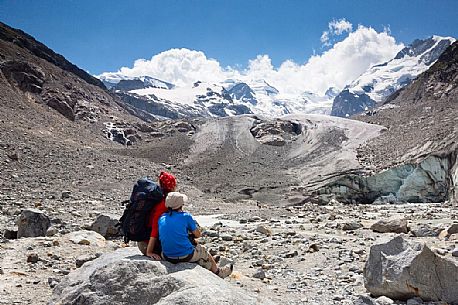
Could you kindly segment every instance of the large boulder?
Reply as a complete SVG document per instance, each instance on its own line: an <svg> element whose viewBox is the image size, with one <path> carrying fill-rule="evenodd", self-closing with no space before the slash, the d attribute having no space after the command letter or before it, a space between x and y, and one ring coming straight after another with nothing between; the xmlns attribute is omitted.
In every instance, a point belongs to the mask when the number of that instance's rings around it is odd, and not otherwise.
<svg viewBox="0 0 458 305"><path fill-rule="evenodd" d="M405 219L381 219L372 225L371 228L374 232L383 233L408 233L409 230L407 220Z"/></svg>
<svg viewBox="0 0 458 305"><path fill-rule="evenodd" d="M72 272L56 287L48 305L74 305L81 304L101 305L108 304L112 305L131 304L143 305L150 304L166 305L179 304L195 305L200 304L214 305L229 304L275 304L268 300L261 299L257 296L253 296L223 280L209 271L193 263L182 263L175 265L165 262L153 261L141 255L136 248L125 248L102 256L96 260L86 263L79 269Z"/></svg>
<svg viewBox="0 0 458 305"><path fill-rule="evenodd" d="M375 245L371 247L369 257L365 265L364 272L364 278L365 286L370 293L374 296L386 296L392 299L405 300L415 297L419 297L426 301L443 301L454 304L458 304L458 261L450 258L438 256L429 247L424 244L406 241L403 237L399 236L387 242Z"/></svg>
<svg viewBox="0 0 458 305"><path fill-rule="evenodd" d="M22 211L17 221L18 229L17 238L26 237L32 237L45 236L47 231L51 224L49 217L39 210L35 209L28 209Z"/></svg>
<svg viewBox="0 0 458 305"><path fill-rule="evenodd" d="M110 238L119 236L120 235L120 231L118 226L116 225L119 223L118 218L120 218L113 215L105 214L100 214L91 225L90 229L100 234L106 238Z"/></svg>

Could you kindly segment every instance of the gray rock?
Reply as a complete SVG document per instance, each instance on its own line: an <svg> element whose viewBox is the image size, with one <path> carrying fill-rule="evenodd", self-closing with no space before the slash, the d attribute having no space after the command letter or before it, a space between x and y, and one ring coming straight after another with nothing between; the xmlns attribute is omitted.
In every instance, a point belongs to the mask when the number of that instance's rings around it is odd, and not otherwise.
<svg viewBox="0 0 458 305"><path fill-rule="evenodd" d="M372 225L371 228L374 232L385 233L408 233L407 220L403 219L396 219L384 220L382 219Z"/></svg>
<svg viewBox="0 0 458 305"><path fill-rule="evenodd" d="M119 227L116 226L119 222L117 217L113 215L106 214L102 214L98 216L97 217L90 227L90 230L94 231L100 234L106 238L111 238L115 237L120 236L120 232Z"/></svg>
<svg viewBox="0 0 458 305"><path fill-rule="evenodd" d="M29 254L27 258L27 262L32 263L37 263L39 259L39 258L38 254L34 253L30 253L32 254Z"/></svg>
<svg viewBox="0 0 458 305"><path fill-rule="evenodd" d="M353 222L347 222L342 224L342 230L347 231L357 230L358 229L363 227L363 225L359 222L351 221Z"/></svg>
<svg viewBox="0 0 458 305"><path fill-rule="evenodd" d="M366 296L360 296L354 301L354 305L379 305L376 300L370 297Z"/></svg>
<svg viewBox="0 0 458 305"><path fill-rule="evenodd" d="M94 255L86 254L88 255L83 255L76 258L76 267L79 268L84 264L87 262L91 261L97 258L97 257L98 256Z"/></svg>
<svg viewBox="0 0 458 305"><path fill-rule="evenodd" d="M453 257L458 257L458 248L454 248L456 249L452 250L451 254L452 254Z"/></svg>
<svg viewBox="0 0 458 305"><path fill-rule="evenodd" d="M64 199L69 199L71 195L71 192L69 191L63 191L61 194L61 198Z"/></svg>
<svg viewBox="0 0 458 305"><path fill-rule="evenodd" d="M458 232L458 223L454 223L456 224L452 224L447 230L448 235L457 234Z"/></svg>
<svg viewBox="0 0 458 305"><path fill-rule="evenodd" d="M58 233L58 232L57 228L56 228L52 226L49 228L48 229L46 233L46 236L50 237L53 236Z"/></svg>
<svg viewBox="0 0 458 305"><path fill-rule="evenodd" d="M68 239L72 242L76 244L85 245L90 245L102 247L105 246L106 242L105 238L97 232L85 230L82 230L78 231L72 232L68 234Z"/></svg>
<svg viewBox="0 0 458 305"><path fill-rule="evenodd" d="M7 239L17 239L17 237L18 231L13 229L5 229L4 234L4 238Z"/></svg>
<svg viewBox="0 0 458 305"><path fill-rule="evenodd" d="M260 279L264 279L266 276L265 271L262 269L260 269L256 271L252 276L254 278Z"/></svg>
<svg viewBox="0 0 458 305"><path fill-rule="evenodd" d="M270 301L250 294L246 291L227 283L209 271L193 263L182 263L174 265L163 261L153 261L139 254L138 250L134 248L125 248L102 256L96 260L86 263L80 268L70 273L54 290L49 305L64 304L68 305L87 304L97 305L108 304L112 305L131 304L145 305L150 304L164 305L169 304L185 304L192 305L203 304L203 299L208 305L233 304L245 305L264 304L275 304Z"/></svg>
<svg viewBox="0 0 458 305"><path fill-rule="evenodd" d="M440 228L434 228L426 224L423 224L416 228L411 230L412 234L416 237L437 237L439 234L441 230Z"/></svg>
<svg viewBox="0 0 458 305"><path fill-rule="evenodd" d="M375 245L371 247L369 257L365 265L364 272L364 281L366 289L374 296L386 296L392 299L405 300L415 297L419 297L425 300L442 301L453 303L458 303L458 262L447 258L439 256L432 251L426 245L417 243L410 243L402 238L401 235L387 242Z"/></svg>
<svg viewBox="0 0 458 305"><path fill-rule="evenodd" d="M381 296L376 299L376 300L378 304L383 305L389 305L394 304L394 301L391 299L385 296Z"/></svg>
<svg viewBox="0 0 458 305"><path fill-rule="evenodd" d="M224 234L220 234L221 239L224 241L231 241L233 240L233 236L232 235L227 233L222 233Z"/></svg>
<svg viewBox="0 0 458 305"><path fill-rule="evenodd" d="M260 233L265 235L270 236L272 235L272 230L269 226L261 224L257 226L256 231Z"/></svg>
<svg viewBox="0 0 458 305"><path fill-rule="evenodd" d="M32 237L45 236L48 228L49 228L51 223L49 217L45 215L42 211L34 209L30 209L22 211L17 222L18 228L17 238L26 237Z"/></svg>
<svg viewBox="0 0 458 305"><path fill-rule="evenodd" d="M419 305L424 303L422 299L417 297L410 299L407 300L406 305Z"/></svg>

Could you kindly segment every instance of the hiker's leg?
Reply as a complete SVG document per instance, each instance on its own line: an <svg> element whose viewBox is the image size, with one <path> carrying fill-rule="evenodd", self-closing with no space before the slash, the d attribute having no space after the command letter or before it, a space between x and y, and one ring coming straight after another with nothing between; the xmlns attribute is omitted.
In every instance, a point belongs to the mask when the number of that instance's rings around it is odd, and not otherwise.
<svg viewBox="0 0 458 305"><path fill-rule="evenodd" d="M190 261L191 262L195 262L199 264L201 266L213 272L214 273L216 273L218 269L217 265L214 259L210 254L205 247L199 244L195 247L195 248L193 256Z"/></svg>

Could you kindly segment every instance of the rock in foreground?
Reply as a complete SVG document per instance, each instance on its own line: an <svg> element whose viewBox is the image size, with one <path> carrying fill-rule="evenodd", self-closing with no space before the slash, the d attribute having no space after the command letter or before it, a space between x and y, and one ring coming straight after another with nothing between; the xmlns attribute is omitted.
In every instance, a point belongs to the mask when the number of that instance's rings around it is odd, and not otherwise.
<svg viewBox="0 0 458 305"><path fill-rule="evenodd" d="M131 304L182 304L195 305L204 303L209 305L232 304L275 304L267 300L248 295L247 292L231 285L210 272L195 264L185 263L175 265L165 262L157 262L140 255L136 248L126 248L102 256L94 261L86 263L79 269L71 273L56 287L48 305L65 305L90 304L97 305L108 304L112 305Z"/></svg>
<svg viewBox="0 0 458 305"><path fill-rule="evenodd" d="M405 300L415 297L419 297L426 301L444 301L453 304L458 304L458 261L439 256L430 250L426 245L417 243L410 243L399 236L386 243L371 246L369 258L364 269L364 274L365 286L372 295L377 296L386 296L392 299Z"/></svg>

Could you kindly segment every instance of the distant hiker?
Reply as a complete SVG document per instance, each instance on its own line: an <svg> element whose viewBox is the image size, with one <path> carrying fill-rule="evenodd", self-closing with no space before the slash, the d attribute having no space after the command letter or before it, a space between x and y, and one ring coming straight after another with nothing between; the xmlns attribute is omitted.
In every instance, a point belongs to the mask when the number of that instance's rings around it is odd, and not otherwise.
<svg viewBox="0 0 458 305"><path fill-rule="evenodd" d="M197 238L201 237L201 232L191 214L183 211L182 207L188 199L187 196L178 192L170 192L167 196L165 202L168 212L162 215L159 220L159 237L162 247L162 257L166 260L172 263L187 262L194 262L218 275L222 278L229 276L232 272L233 266L218 267L214 259L204 246L199 244L193 245L188 236L189 231Z"/></svg>
<svg viewBox="0 0 458 305"><path fill-rule="evenodd" d="M153 209L149 217L148 226L151 230L150 239L148 240L137 242L137 246L142 253L154 259L159 260L161 259L161 245L158 236L159 236L158 223L160 216L168 210L165 204L165 199L168 193L174 191L176 187L176 178L171 174L167 172L162 171L159 176L159 185L162 191L163 195L162 199Z"/></svg>

